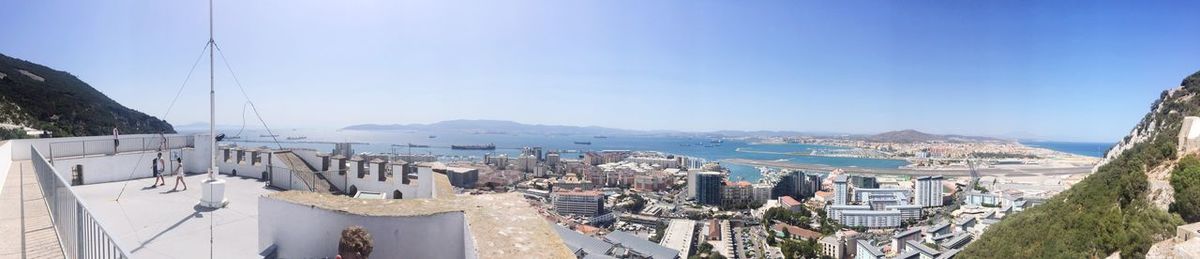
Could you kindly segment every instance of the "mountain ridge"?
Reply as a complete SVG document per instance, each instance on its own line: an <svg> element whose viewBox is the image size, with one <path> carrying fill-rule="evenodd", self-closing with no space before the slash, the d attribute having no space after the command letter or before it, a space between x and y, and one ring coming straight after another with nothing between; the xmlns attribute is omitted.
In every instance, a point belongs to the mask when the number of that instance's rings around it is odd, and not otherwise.
<svg viewBox="0 0 1200 259"><path fill-rule="evenodd" d="M1181 160L1178 148L1178 137L1184 116L1200 116L1200 98L1192 98L1200 93L1200 71L1185 78L1178 88L1163 91L1151 105L1150 110L1122 140L1111 148L1090 175L1070 188L1046 200L1043 204L1009 216L992 226L958 255L964 258L986 258L1003 255L1019 258L1100 258L1119 252L1122 258L1146 258L1154 243L1168 239L1174 235L1175 227L1185 223L1184 218L1197 219L1197 208L1191 206L1200 202L1200 191L1196 188L1180 189L1179 182L1200 182L1200 176L1176 173L1200 171L1200 166L1189 168L1177 168ZM1170 186L1161 186L1164 178L1169 178ZM1195 162L1195 154L1182 154Z"/></svg>
<svg viewBox="0 0 1200 259"><path fill-rule="evenodd" d="M53 69L43 65L0 54L0 123L14 124L49 131L55 136L90 136L111 134L113 126L126 134L153 133L175 133L174 128L166 121L126 107L115 101L68 72Z"/></svg>
<svg viewBox="0 0 1200 259"><path fill-rule="evenodd" d="M886 140L896 138L898 134L910 137L898 139L903 140L934 140L955 142L964 141L1004 141L999 138L979 136L970 136L951 134L931 134L910 129L872 134L849 134L829 132L811 132L776 130L757 130L753 131L739 130L724 130L695 132L675 130L641 130L625 129L595 126L576 126L541 124L527 124L513 121L503 120L471 119L457 119L424 124L417 123L407 124L359 124L343 127L342 130L387 131L392 130L409 130L413 131L432 130L445 130L476 133L522 133L555 134L602 135L691 135L737 137L759 137L822 136L839 137L862 139Z"/></svg>

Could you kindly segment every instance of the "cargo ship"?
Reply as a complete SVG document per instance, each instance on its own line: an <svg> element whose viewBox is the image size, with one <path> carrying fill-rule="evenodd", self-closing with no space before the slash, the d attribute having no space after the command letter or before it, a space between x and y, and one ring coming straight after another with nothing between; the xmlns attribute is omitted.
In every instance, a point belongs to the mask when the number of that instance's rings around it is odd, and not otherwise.
<svg viewBox="0 0 1200 259"><path fill-rule="evenodd" d="M495 150L496 148L494 144L488 144L486 145L451 145L451 149L456 150Z"/></svg>
<svg viewBox="0 0 1200 259"><path fill-rule="evenodd" d="M290 140L303 140L308 138L304 136L298 136L296 137L288 137L285 139Z"/></svg>
<svg viewBox="0 0 1200 259"><path fill-rule="evenodd" d="M574 144L581 145L591 145L591 142L585 141L575 141Z"/></svg>
<svg viewBox="0 0 1200 259"><path fill-rule="evenodd" d="M425 145L417 144L408 143L407 146L413 148L426 148L430 147L429 145Z"/></svg>

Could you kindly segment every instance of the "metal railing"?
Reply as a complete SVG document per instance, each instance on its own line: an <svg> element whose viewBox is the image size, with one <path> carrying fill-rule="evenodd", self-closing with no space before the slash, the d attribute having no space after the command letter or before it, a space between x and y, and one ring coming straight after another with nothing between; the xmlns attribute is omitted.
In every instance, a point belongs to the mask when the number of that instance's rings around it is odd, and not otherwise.
<svg viewBox="0 0 1200 259"><path fill-rule="evenodd" d="M119 138L119 146L111 138L105 139L75 140L69 141L53 142L49 144L48 156L48 160L53 162L55 158L84 156L91 155L107 155L116 153L146 151L164 149L175 149L193 146L194 138L191 136L172 136L168 137L150 136L144 137L133 137Z"/></svg>
<svg viewBox="0 0 1200 259"><path fill-rule="evenodd" d="M35 147L31 147L31 162L38 180L62 249L67 258L125 258L129 257L108 232L92 214L84 201L78 198L71 188L69 182L62 178L50 163Z"/></svg>

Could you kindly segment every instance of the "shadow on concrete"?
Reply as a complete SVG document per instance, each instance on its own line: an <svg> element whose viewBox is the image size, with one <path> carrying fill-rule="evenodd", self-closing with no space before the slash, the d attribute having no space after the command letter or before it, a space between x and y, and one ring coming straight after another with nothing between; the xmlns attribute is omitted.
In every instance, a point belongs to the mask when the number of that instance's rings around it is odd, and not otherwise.
<svg viewBox="0 0 1200 259"><path fill-rule="evenodd" d="M198 211L193 213L186 216L177 222L144 241L137 247L131 250L130 249L130 253L134 253L142 249L147 245L152 242L166 233L176 228L192 218L201 218L204 216Z"/></svg>

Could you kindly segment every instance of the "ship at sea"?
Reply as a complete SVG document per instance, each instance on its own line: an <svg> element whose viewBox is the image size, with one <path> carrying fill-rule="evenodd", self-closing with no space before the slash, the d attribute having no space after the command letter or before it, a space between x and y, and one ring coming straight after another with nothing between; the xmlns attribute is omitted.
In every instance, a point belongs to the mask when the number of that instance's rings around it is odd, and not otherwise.
<svg viewBox="0 0 1200 259"><path fill-rule="evenodd" d="M451 149L458 150L495 150L496 148L494 144L488 144L486 145L451 145Z"/></svg>
<svg viewBox="0 0 1200 259"><path fill-rule="evenodd" d="M430 147L429 145L425 145L409 143L406 145L411 148L426 148Z"/></svg>
<svg viewBox="0 0 1200 259"><path fill-rule="evenodd" d="M594 138L599 139L604 139L608 138L607 136L599 135L595 136L594 137Z"/></svg>
<svg viewBox="0 0 1200 259"><path fill-rule="evenodd" d="M575 141L574 144L581 145L591 145L591 142L585 141Z"/></svg>
<svg viewBox="0 0 1200 259"><path fill-rule="evenodd" d="M277 137L280 135L272 135L263 134L263 135L258 136L260 137Z"/></svg>
<svg viewBox="0 0 1200 259"><path fill-rule="evenodd" d="M290 140L303 140L308 138L304 136L298 136L296 137L288 137L285 139Z"/></svg>

